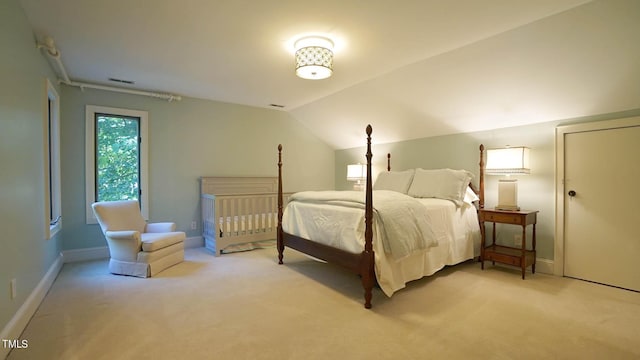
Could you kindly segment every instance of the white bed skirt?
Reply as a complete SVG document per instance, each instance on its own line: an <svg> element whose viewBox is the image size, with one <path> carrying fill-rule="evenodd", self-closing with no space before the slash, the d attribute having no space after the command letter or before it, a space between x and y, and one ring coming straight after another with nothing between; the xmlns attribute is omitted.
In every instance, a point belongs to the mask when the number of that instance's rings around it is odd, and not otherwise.
<svg viewBox="0 0 640 360"><path fill-rule="evenodd" d="M432 219L438 219L431 225L438 239L438 246L425 250L417 251L401 259L396 259L386 253L380 241L379 229L374 220L374 231L373 246L375 254L375 270L378 283L383 291L388 296L405 287L408 282L433 274L447 265L454 265L479 256L481 238L476 209L471 205L466 203L459 207L449 200L435 199L418 199L427 207ZM285 209L283 216L283 230L290 234L315 241L353 253L361 253L364 247L364 210L351 207L294 202L290 202Z"/></svg>

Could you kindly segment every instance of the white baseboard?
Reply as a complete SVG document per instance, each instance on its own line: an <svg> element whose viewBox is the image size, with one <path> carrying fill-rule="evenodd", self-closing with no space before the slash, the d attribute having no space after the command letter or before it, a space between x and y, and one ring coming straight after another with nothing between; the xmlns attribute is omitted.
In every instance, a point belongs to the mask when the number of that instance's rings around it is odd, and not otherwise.
<svg viewBox="0 0 640 360"><path fill-rule="evenodd" d="M204 247L204 238L201 236L198 236L194 237L190 237L185 239L185 248L193 248Z"/></svg>
<svg viewBox="0 0 640 360"><path fill-rule="evenodd" d="M105 259L109 258L109 251L107 246L102 247L98 247L79 249L67 250L63 251L64 263L84 261L101 259ZM194 237L190 237L185 239L185 248L196 248L204 246L204 240L202 236L198 236Z"/></svg>
<svg viewBox="0 0 640 360"><path fill-rule="evenodd" d="M536 272L552 275L554 275L554 260L538 258L536 260Z"/></svg>
<svg viewBox="0 0 640 360"><path fill-rule="evenodd" d="M63 256L61 253L52 264L47 272L22 305L0 333L0 339L16 340L19 339L22 333L41 303L55 280L63 265ZM10 349L0 345L0 359L4 359L8 356Z"/></svg>
<svg viewBox="0 0 640 360"><path fill-rule="evenodd" d="M68 263L75 262L109 258L109 251L107 246L102 247L94 247L90 248L78 249L67 250L63 251L64 263Z"/></svg>

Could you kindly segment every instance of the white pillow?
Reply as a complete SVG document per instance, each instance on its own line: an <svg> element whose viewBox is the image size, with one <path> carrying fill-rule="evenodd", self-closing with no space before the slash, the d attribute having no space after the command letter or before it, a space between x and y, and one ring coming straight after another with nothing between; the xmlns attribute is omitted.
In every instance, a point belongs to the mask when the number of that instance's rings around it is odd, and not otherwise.
<svg viewBox="0 0 640 360"><path fill-rule="evenodd" d="M478 201L480 200L476 193L468 186L463 200L466 203L471 204L476 201Z"/></svg>
<svg viewBox="0 0 640 360"><path fill-rule="evenodd" d="M432 170L416 169L414 177L410 187L408 191L408 195L421 198L436 198L452 200L459 206L461 205L470 181L474 177L471 173L465 170L439 169Z"/></svg>
<svg viewBox="0 0 640 360"><path fill-rule="evenodd" d="M414 175L414 168L409 170L401 171L387 171L379 173L373 187L374 190L390 190L406 194L412 182Z"/></svg>

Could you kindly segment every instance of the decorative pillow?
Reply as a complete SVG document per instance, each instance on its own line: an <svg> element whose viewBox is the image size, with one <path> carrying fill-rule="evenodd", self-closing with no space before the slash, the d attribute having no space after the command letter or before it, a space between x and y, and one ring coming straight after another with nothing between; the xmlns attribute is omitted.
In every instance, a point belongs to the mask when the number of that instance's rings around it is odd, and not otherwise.
<svg viewBox="0 0 640 360"><path fill-rule="evenodd" d="M408 191L408 195L421 198L436 198L452 200L459 206L461 205L470 181L473 177L471 173L465 170L439 169L432 170L416 169L414 177L410 187Z"/></svg>
<svg viewBox="0 0 640 360"><path fill-rule="evenodd" d="M480 200L476 193L468 186L466 191L465 194L463 201L469 204L471 204L476 201L478 201Z"/></svg>
<svg viewBox="0 0 640 360"><path fill-rule="evenodd" d="M414 175L414 168L409 170L401 171L386 171L379 173L373 187L374 190L390 190L406 194L412 182Z"/></svg>

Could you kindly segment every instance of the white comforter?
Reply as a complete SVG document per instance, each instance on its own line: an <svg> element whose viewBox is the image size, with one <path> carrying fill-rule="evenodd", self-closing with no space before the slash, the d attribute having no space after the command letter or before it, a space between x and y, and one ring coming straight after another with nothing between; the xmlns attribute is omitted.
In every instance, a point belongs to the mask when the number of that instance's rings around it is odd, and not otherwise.
<svg viewBox="0 0 640 360"><path fill-rule="evenodd" d="M374 214L377 218L377 223L382 233L381 239L385 252L397 259L402 259L417 250L424 250L438 245L438 240L430 225L432 222L431 215L421 203L414 198L398 192L382 190L378 190L373 193ZM364 193L359 191L309 191L292 194L291 201L362 208L366 207Z"/></svg>
<svg viewBox="0 0 640 360"><path fill-rule="evenodd" d="M375 270L378 283L385 294L390 297L395 291L405 287L409 281L433 274L445 266L459 263L479 255L480 243L480 231L475 207L465 203L459 207L449 200L435 199L416 199L428 211L431 222L429 225L436 237L438 245L427 249L417 250L400 260L391 254L386 252L381 240L384 236L378 216L375 217L373 246L375 254ZM347 195L360 199L360 205L351 202L331 201L331 206L318 200L292 201L285 207L283 218L283 231L353 253L360 253L364 246L364 215L363 208L364 192L357 192L358 195ZM374 207L379 197L374 190ZM311 194L316 197L320 194Z"/></svg>

